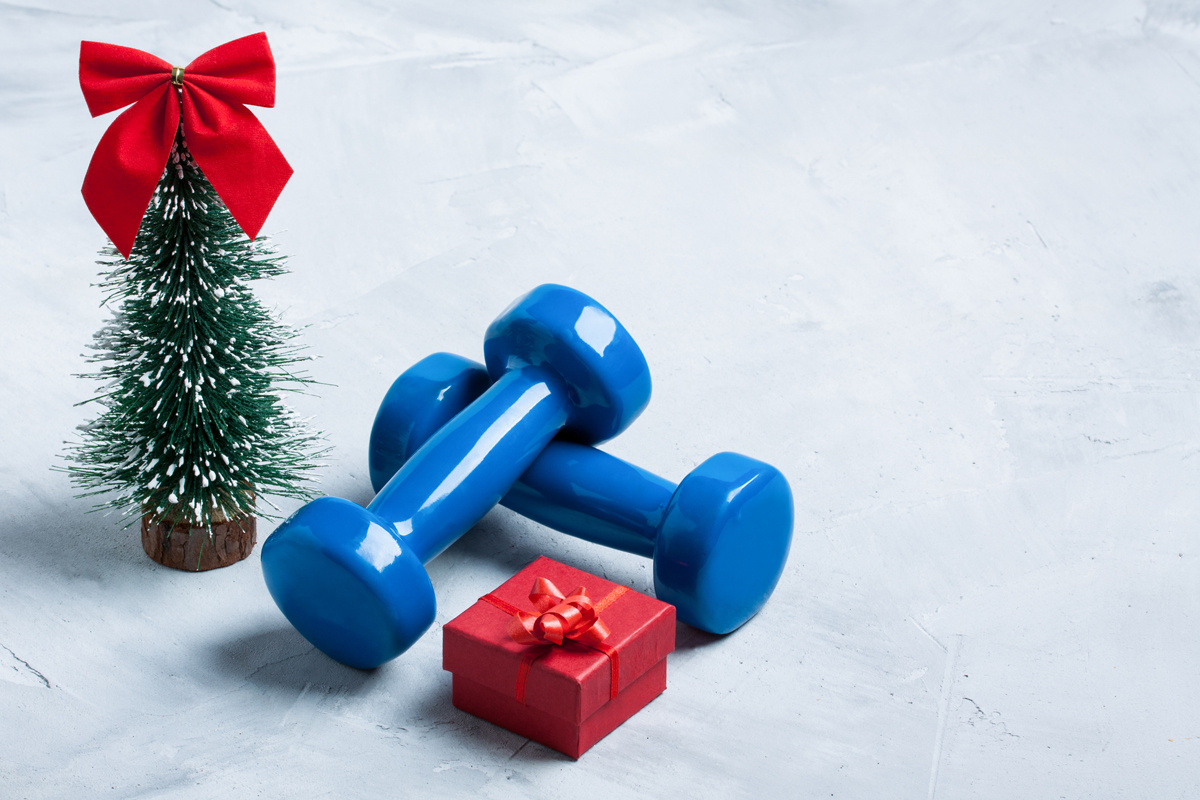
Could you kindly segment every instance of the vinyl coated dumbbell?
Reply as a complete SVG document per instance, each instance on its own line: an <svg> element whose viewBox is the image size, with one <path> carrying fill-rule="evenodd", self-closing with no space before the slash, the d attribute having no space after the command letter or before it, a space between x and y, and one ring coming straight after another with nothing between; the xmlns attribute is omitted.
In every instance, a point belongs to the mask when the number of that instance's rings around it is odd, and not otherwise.
<svg viewBox="0 0 1200 800"><path fill-rule="evenodd" d="M719 453L700 464L678 486L611 455L582 444L560 440L547 445L500 502L520 514L570 535L653 559L656 597L677 607L678 619L713 633L728 633L743 624L761 608L778 583L790 548L793 520L792 494L784 476L772 466L736 453ZM419 449L420 445L492 384L484 366L449 353L438 353L420 361L394 381L378 411L370 439L369 460L371 482L378 489Z"/></svg>
<svg viewBox="0 0 1200 800"><path fill-rule="evenodd" d="M423 565L447 548L496 504L554 435L562 431L583 442L600 442L618 434L638 416L649 401L651 386L646 360L629 334L607 310L582 293L562 286L542 285L515 302L488 327L484 349L490 386L413 451L366 509L343 499L325 497L309 502L278 527L262 546L261 562L268 590L289 621L315 646L338 661L360 668L374 667L404 652L435 620L435 592Z"/></svg>

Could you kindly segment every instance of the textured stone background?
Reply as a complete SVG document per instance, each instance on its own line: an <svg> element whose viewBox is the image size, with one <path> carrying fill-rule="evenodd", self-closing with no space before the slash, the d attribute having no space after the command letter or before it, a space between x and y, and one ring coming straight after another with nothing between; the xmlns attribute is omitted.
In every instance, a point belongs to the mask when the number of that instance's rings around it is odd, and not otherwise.
<svg viewBox="0 0 1200 800"><path fill-rule="evenodd" d="M162 2L31 0L0 4L0 409L0 793L7 797L452 797L749 796L921 798L1200 797L1200 546L1200 377L1200 3L1183 1L666 3ZM281 617L264 588L257 558L202 577L159 569L140 552L137 531L90 513L52 464L88 411L81 353L104 317L93 258L105 239L78 195L87 162L111 116L90 120L75 77L80 38L130 45L182 64L219 42L264 29L279 63L278 108L257 112L297 171L267 224L293 271L258 291L306 334L323 387L295 404L325 429L334 448L320 489L363 502L371 497L364 456L374 408L396 373L435 349L479 357L484 327L513 298L545 280L577 286L612 309L643 346L657 383L648 413L606 449L676 481L713 451L735 449L778 465L791 479L799 508L792 557L773 601L743 630L721 639L681 626L666 693L577 762L452 709L437 628L403 657L369 674L342 667L311 648ZM540 553L648 591L647 563L557 535L499 508L430 566L443 622Z"/></svg>

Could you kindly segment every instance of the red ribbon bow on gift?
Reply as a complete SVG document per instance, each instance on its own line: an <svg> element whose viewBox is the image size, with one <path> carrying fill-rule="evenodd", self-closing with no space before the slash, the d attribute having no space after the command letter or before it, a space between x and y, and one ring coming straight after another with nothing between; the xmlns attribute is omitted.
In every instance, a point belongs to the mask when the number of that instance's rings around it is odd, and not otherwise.
<svg viewBox="0 0 1200 800"><path fill-rule="evenodd" d="M128 258L147 207L169 157L181 119L189 151L245 234L254 239L293 171L261 123L244 105L274 107L275 67L265 34L259 33L229 42L202 54L184 68L174 67L157 57L132 48L87 41L81 42L79 79L92 117L135 103L108 127L93 156L82 187L87 207L120 252Z"/></svg>
<svg viewBox="0 0 1200 800"><path fill-rule="evenodd" d="M491 594L484 596L482 600L512 615L506 627L507 634L520 645L545 645L524 654L519 668L516 689L516 699L523 703L528 675L534 661L566 641L573 641L604 653L611 661L610 699L618 695L619 669L618 651L604 641L612 633L598 615L627 591L627 587L620 585L594 605L581 585L566 596L549 580L538 577L528 598L541 614L535 615L524 611Z"/></svg>
<svg viewBox="0 0 1200 800"><path fill-rule="evenodd" d="M512 639L521 644L548 644L561 645L565 638L585 644L602 643L610 634L609 629L599 617L588 596L584 587L578 587L565 597L552 582L544 578L538 578L528 598L542 614L534 615L518 609L508 623L506 630Z"/></svg>

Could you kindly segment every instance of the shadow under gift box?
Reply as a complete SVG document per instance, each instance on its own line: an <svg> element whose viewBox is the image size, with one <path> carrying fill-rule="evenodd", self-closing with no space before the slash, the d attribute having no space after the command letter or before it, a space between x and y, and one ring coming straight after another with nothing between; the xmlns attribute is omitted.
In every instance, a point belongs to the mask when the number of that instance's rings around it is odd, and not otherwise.
<svg viewBox="0 0 1200 800"><path fill-rule="evenodd" d="M517 699L518 676L523 656L533 647L516 643L505 630L512 615L482 599L443 627L443 668L453 674L453 706L576 758L660 694L666 687L666 655L674 650L675 607L629 589L599 613L611 632L604 643L616 649L619 663L616 698L611 697L611 664L606 654L575 642L553 647L533 663L524 686L524 703ZM582 585L594 604L612 592L618 585L541 556L490 594L511 605L537 615L528 596L537 578L547 578L565 593Z"/></svg>

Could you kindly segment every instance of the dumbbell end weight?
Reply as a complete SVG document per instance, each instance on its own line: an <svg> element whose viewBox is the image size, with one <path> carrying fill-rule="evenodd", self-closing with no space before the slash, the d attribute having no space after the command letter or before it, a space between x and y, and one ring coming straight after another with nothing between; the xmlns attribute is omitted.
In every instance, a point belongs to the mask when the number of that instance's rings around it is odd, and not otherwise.
<svg viewBox="0 0 1200 800"><path fill-rule="evenodd" d="M289 621L306 639L327 655L347 665L364 669L376 667L405 651L428 629L437 614L434 590L421 561L390 524L360 506L340 498L322 497L307 504L287 520L285 535L269 537L262 547L263 574L271 596Z"/></svg>
<svg viewBox="0 0 1200 800"><path fill-rule="evenodd" d="M484 345L485 363L492 382L499 381L506 372L526 366L547 367L564 381L570 398L570 417L561 435L588 445L606 441L627 428L648 405L651 394L650 370L640 349L619 321L599 303L575 289L554 284L543 284L517 300L489 326Z"/></svg>
<svg viewBox="0 0 1200 800"><path fill-rule="evenodd" d="M741 454L726 452L712 456L687 475L672 495L656 537L654 553L655 593L659 599L677 606L679 620L712 633L726 634L741 626L762 608L779 581L790 550L794 515L791 489L785 477L774 467Z"/></svg>
<svg viewBox="0 0 1200 800"><path fill-rule="evenodd" d="M393 383L378 411L372 430L369 449L369 475L374 490L377 494L421 445L490 387L491 381L485 368L456 355L448 353L435 353L415 364Z"/></svg>

